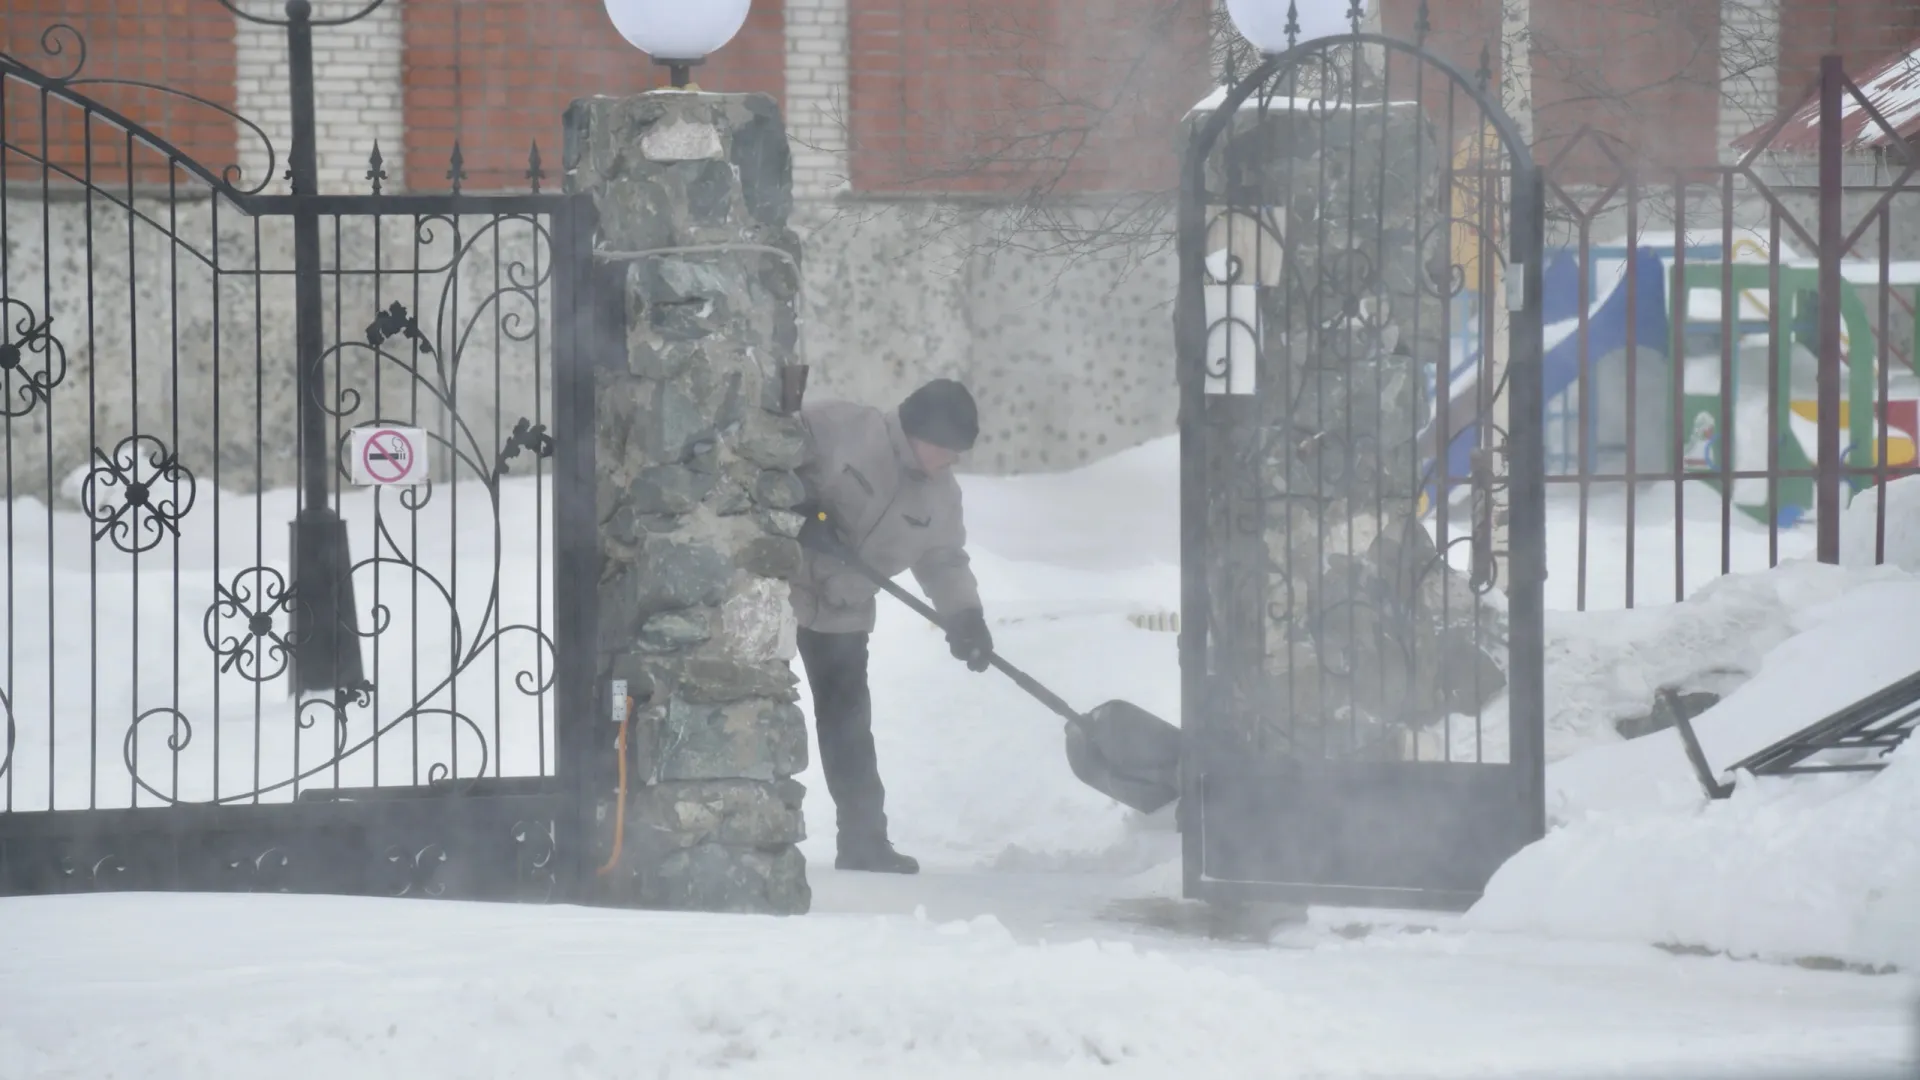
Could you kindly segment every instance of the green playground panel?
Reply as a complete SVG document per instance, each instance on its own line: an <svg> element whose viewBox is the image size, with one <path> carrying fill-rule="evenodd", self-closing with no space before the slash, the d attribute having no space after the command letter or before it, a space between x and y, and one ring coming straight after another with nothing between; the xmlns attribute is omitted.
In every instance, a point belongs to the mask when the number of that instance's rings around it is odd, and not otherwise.
<svg viewBox="0 0 1920 1080"><path fill-rule="evenodd" d="M1763 264L1692 263L1674 270L1675 294L1681 298L1670 308L1685 315L1693 290L1720 291L1730 270L1734 295L1750 291L1769 295L1773 291L1772 274L1778 274L1778 296L1786 306L1774 305L1781 329L1776 345L1775 367L1782 389L1791 387L1792 350L1795 343L1818 355L1818 270L1811 268L1770 267ZM1848 333L1847 373L1848 433L1845 465L1871 468L1876 408L1874 337L1866 309L1850 282L1842 281L1841 314ZM1702 414L1710 418L1718 437L1718 459L1723 469L1731 470L1737 433L1726 422L1723 405L1737 400L1738 366L1731 386L1723 386L1718 393L1684 393L1680 433L1691 432ZM1770 485L1777 506L1735 504L1759 522L1796 519L1816 504L1812 478L1779 479ZM1792 395L1788 390L1773 402L1775 429L1779 434L1777 465L1781 470L1810 470L1817 464L1792 434L1790 422ZM1685 469L1720 492L1723 482L1717 469ZM1920 288L1916 289L1916 370L1920 375ZM1849 482L1855 491L1867 485L1858 475Z"/></svg>

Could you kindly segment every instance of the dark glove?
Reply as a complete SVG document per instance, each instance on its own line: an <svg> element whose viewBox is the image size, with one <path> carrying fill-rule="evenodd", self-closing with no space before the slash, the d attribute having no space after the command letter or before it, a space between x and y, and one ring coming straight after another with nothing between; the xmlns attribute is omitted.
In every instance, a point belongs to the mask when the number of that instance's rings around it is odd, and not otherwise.
<svg viewBox="0 0 1920 1080"><path fill-rule="evenodd" d="M980 608L965 610L946 620L948 627L946 638L953 656L966 662L969 669L975 672L985 672L990 665L988 658L993 649L993 641Z"/></svg>
<svg viewBox="0 0 1920 1080"><path fill-rule="evenodd" d="M795 512L799 513L805 518L796 538L802 547L816 552L833 555L839 554L843 547L827 512L817 504L804 504L795 508Z"/></svg>

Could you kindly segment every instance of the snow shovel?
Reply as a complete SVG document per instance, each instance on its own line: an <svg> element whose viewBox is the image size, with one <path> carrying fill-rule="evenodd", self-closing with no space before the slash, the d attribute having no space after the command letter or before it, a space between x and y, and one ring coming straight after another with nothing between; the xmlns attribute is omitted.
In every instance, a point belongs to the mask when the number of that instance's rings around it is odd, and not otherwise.
<svg viewBox="0 0 1920 1080"><path fill-rule="evenodd" d="M987 653L988 662L1015 682L1020 688L1066 720L1066 750L1070 769L1079 780L1118 802L1147 815L1155 812L1178 799L1181 750L1181 729L1129 702L1111 700L1084 714L994 652ZM945 624L930 606L874 570L835 538L810 545L843 562L944 631Z"/></svg>

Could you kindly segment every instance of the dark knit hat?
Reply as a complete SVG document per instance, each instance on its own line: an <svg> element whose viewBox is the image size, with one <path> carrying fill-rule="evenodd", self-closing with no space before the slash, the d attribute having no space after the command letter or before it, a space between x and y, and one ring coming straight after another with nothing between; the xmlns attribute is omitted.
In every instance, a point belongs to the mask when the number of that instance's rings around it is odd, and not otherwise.
<svg viewBox="0 0 1920 1080"><path fill-rule="evenodd" d="M902 429L909 437L956 452L966 452L972 448L978 436L979 428L976 405L969 391L958 381L937 378L914 391L899 406L899 416Z"/></svg>

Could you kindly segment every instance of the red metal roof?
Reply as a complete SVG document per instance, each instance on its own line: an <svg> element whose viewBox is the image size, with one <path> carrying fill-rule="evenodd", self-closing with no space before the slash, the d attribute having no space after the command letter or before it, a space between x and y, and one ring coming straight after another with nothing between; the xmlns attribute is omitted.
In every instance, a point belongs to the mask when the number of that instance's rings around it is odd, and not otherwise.
<svg viewBox="0 0 1920 1080"><path fill-rule="evenodd" d="M1920 134L1920 41L1916 41L1869 70L1864 77L1854 77L1855 84L1877 112L1902 138L1911 139ZM1819 102L1817 93L1804 103L1765 144L1767 150L1812 154L1818 151L1819 123ZM1845 92L1841 102L1843 148L1851 153L1889 145L1892 141L1885 128L1876 122L1851 92ZM1766 136L1772 122L1733 141L1734 149L1750 150Z"/></svg>

